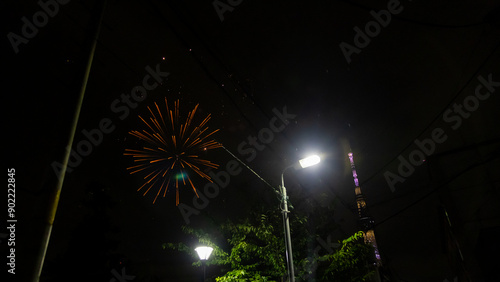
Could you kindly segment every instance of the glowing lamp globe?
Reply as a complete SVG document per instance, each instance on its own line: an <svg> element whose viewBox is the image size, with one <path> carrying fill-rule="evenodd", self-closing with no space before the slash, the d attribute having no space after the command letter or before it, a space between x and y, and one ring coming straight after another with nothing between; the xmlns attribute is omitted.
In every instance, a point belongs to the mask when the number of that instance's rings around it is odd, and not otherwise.
<svg viewBox="0 0 500 282"><path fill-rule="evenodd" d="M208 260L213 250L213 248L204 246L202 247L197 247L195 250L197 253L201 261L202 260Z"/></svg>

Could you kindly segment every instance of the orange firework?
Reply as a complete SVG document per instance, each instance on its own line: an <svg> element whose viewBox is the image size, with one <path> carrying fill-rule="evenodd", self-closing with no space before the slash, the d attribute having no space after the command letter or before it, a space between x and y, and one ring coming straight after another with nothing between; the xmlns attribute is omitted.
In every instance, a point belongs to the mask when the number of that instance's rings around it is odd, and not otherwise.
<svg viewBox="0 0 500 282"><path fill-rule="evenodd" d="M140 172L145 174L144 178L145 182L137 191L145 189L143 196L147 194L155 185L158 189L154 202L163 190L163 198L169 188L175 184L176 194L176 205L179 205L179 181L184 185L189 184L198 197L198 193L188 173L190 171L212 182L210 177L199 168L202 167L217 168L218 165L199 157L199 153L220 147L219 143L213 140L206 140L219 129L217 129L209 133L206 125L210 118L210 114L197 126L192 125L198 105L188 114L184 123L180 123L179 110L179 99L174 104L174 110L169 110L167 99L165 97L165 104L166 110L163 114L155 101L153 110L148 106L150 114L149 120L138 116L147 127L146 130L128 132L146 143L141 149L125 149L124 155L133 156L135 165L127 168L131 175Z"/></svg>

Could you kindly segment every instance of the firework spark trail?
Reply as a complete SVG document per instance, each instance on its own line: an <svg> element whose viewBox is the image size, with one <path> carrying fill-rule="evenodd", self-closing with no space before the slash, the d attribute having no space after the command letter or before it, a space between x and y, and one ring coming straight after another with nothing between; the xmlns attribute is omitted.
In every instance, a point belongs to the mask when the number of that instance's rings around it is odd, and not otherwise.
<svg viewBox="0 0 500 282"><path fill-rule="evenodd" d="M218 168L218 165L207 160L199 158L199 154L208 150L219 148L222 145L214 140L207 139L219 130L217 129L209 133L206 125L211 117L210 113L201 123L193 128L192 124L199 105L189 112L184 123L180 123L179 108L179 100L175 101L173 110L169 110L168 101L165 97L165 106L166 110L163 115L158 104L155 101L153 109L148 106L150 117L145 119L139 115L140 120L148 127L142 131L132 130L129 134L147 143L140 149L125 149L124 155L133 157L134 165L127 168L130 174L145 173L143 185L137 191L144 190L143 197L155 186L160 185L153 201L155 203L162 190L164 198L170 185L175 185L176 193L176 205L179 205L179 181L185 186L189 185L198 197L197 191L187 171L192 171L197 175L211 182L211 178L201 170L201 167Z"/></svg>

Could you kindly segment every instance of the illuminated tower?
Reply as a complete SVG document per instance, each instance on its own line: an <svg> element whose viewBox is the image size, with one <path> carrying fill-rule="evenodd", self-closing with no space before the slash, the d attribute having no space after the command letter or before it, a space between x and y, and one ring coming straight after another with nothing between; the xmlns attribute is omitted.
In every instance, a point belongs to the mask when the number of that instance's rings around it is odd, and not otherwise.
<svg viewBox="0 0 500 282"><path fill-rule="evenodd" d="M355 185L355 190L356 200L358 211L359 223L363 230L365 243L369 242L374 248L374 253L376 261L377 266L381 266L381 260L373 229L374 225L374 221L372 217L368 216L367 213L365 198L361 191L353 158L353 153L350 151L348 155L350 162L353 176Z"/></svg>

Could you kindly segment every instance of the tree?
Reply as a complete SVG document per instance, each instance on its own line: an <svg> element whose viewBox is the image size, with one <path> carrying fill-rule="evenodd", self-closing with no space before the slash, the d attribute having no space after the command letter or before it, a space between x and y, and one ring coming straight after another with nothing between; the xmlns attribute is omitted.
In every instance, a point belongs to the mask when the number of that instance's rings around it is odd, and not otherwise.
<svg viewBox="0 0 500 282"><path fill-rule="evenodd" d="M229 220L217 228L220 232L213 232L209 234L199 229L183 226L182 230L196 239L198 243L213 247L214 249L207 265L219 265L220 274L213 279L217 282L269 281L283 281L286 273L285 252L282 219L276 211L261 212L254 212L247 218L236 223ZM375 272L372 246L364 243L363 238L363 232L358 232L342 241L338 250L327 253L323 250L320 255L314 251L318 244L315 238L320 237L324 238L326 234L313 234L318 229L314 228L307 228L308 222L306 216L301 216L296 213L291 222L293 250L296 277L298 281L368 281ZM170 249L188 253L197 261L197 255L193 248L183 242L179 243L163 243L163 249ZM192 264L198 267L202 264L198 261ZM312 234L310 229L315 230Z"/></svg>
<svg viewBox="0 0 500 282"><path fill-rule="evenodd" d="M198 239L198 242L214 248L211 258L206 265L219 265L221 270L221 275L214 279L218 282L247 281L280 281L285 273L284 251L284 247L281 229L275 230L275 217L264 214L254 214L252 217L245 219L238 224L228 220L225 224L219 226L223 236L231 250L227 252L212 242L214 238L210 239L207 233L185 226L182 229L184 233L192 235ZM197 257L192 248L183 243L167 243L162 245L164 249L172 249L189 253L194 257ZM193 266L200 266L200 262L194 262Z"/></svg>
<svg viewBox="0 0 500 282"><path fill-rule="evenodd" d="M258 220L253 222L247 219L242 223L238 224L228 223L222 229L232 234L228 241L231 246L231 251L226 262L230 263L231 271L216 279L217 282L222 282L241 281L242 278L245 281L278 281L285 273L283 253L284 253L283 239L278 237L274 229L273 224L270 224L270 218L263 213Z"/></svg>
<svg viewBox="0 0 500 282"><path fill-rule="evenodd" d="M351 282L364 281L369 281L375 273L375 269L374 250L372 246L364 242L364 233L359 231L341 242L341 248L331 254L324 255L317 258L319 267L317 267L324 281L347 281Z"/></svg>

